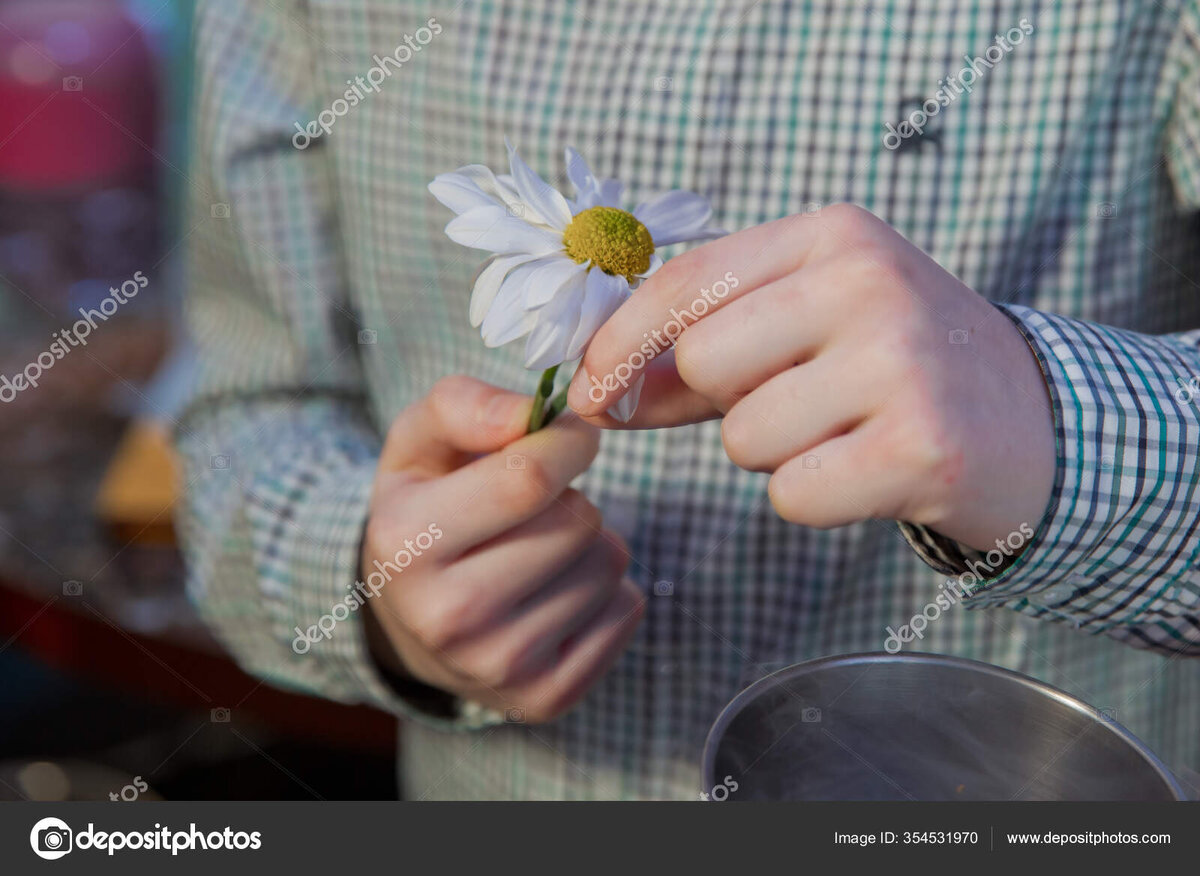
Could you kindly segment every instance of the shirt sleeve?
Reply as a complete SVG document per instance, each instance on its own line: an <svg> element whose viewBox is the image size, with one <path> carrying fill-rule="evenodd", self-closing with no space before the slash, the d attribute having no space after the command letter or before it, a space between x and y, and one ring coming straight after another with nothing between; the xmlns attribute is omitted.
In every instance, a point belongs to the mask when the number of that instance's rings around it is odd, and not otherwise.
<svg viewBox="0 0 1200 876"><path fill-rule="evenodd" d="M1166 56L1162 98L1171 108L1164 135L1166 167L1181 206L1188 210L1200 210L1200 2L1190 0L1184 7L1178 29Z"/></svg>
<svg viewBox="0 0 1200 876"><path fill-rule="evenodd" d="M187 314L201 363L197 387L175 431L187 485L178 523L189 568L188 592L208 624L247 670L273 683L345 702L359 702L447 727L476 726L487 716L415 682L403 690L387 679L368 654L359 600L349 599L358 577L360 546L381 441L365 402L356 320L347 303L330 174L319 140L302 149L293 144L294 123L314 117L309 77L317 62L299 1L207 0L198 6L196 25L196 94L191 168Z"/></svg>
<svg viewBox="0 0 1200 876"><path fill-rule="evenodd" d="M1086 632L1107 634L1137 647L1200 656L1200 379L1200 331L1166 336L1150 336L1048 314L1020 306L999 306L1018 326L1035 352L1050 391L1057 443L1057 475L1045 517L1013 557L966 555L957 544L923 527L901 524L902 531L924 559L943 572L958 575L970 594L963 602L970 607L1005 606L1034 617L1070 623Z"/></svg>

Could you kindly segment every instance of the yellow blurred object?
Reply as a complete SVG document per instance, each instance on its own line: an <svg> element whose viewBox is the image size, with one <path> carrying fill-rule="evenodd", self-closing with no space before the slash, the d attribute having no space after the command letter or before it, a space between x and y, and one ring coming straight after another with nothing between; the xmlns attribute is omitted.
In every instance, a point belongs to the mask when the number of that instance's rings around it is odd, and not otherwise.
<svg viewBox="0 0 1200 876"><path fill-rule="evenodd" d="M167 427L155 421L138 421L131 426L119 444L99 489L95 505L97 514L121 540L153 544L173 544L175 540L173 524L173 509L179 493L179 470Z"/></svg>

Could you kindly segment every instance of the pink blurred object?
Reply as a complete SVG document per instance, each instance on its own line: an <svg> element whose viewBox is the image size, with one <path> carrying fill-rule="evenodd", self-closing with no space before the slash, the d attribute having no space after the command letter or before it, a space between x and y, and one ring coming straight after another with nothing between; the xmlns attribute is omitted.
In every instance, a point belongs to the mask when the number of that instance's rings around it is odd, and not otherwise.
<svg viewBox="0 0 1200 876"><path fill-rule="evenodd" d="M153 158L157 127L158 100L154 64L147 41L115 0L9 0L0 3L0 187L28 192L69 190L126 181L144 175Z"/></svg>

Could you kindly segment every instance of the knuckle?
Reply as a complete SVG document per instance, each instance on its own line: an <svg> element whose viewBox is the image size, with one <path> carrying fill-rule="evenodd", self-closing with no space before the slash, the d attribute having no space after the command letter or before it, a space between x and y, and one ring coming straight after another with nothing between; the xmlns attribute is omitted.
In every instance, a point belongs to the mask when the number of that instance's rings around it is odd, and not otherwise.
<svg viewBox="0 0 1200 876"><path fill-rule="evenodd" d="M570 686L558 685L543 692L536 706L527 711L526 719L534 723L548 723L561 717L571 709L585 694L587 690L572 690Z"/></svg>
<svg viewBox="0 0 1200 876"><path fill-rule="evenodd" d="M791 523L807 525L817 525L804 512L806 505L802 501L798 501L797 490L781 473L775 473L768 482L768 498L775 512L783 519Z"/></svg>
<svg viewBox="0 0 1200 876"><path fill-rule="evenodd" d="M608 533L604 536L607 546L612 575L608 580L614 589L619 583L620 578L629 567L632 561L632 555L624 543L612 534Z"/></svg>
<svg viewBox="0 0 1200 876"><path fill-rule="evenodd" d="M436 381L428 393L427 399L434 409L439 412L445 411L447 407L453 403L455 399L461 398L464 391L473 382L468 378L461 375L451 375L440 378Z"/></svg>
<svg viewBox="0 0 1200 876"><path fill-rule="evenodd" d="M794 469L785 468L771 477L768 483L768 497L776 513L788 522L826 531L846 523L835 506L821 500L814 492L814 487L805 488L801 483L806 478L795 474Z"/></svg>
<svg viewBox="0 0 1200 876"><path fill-rule="evenodd" d="M687 278L691 276L696 269L696 261L705 257L702 251L698 249L683 253L676 257L665 261L648 282L656 288L670 289L685 283Z"/></svg>
<svg viewBox="0 0 1200 876"><path fill-rule="evenodd" d="M568 523L580 529L586 533L594 532L602 528L603 516L601 510L594 504L580 491L573 489L569 489L563 492L561 501L568 515Z"/></svg>
<svg viewBox="0 0 1200 876"><path fill-rule="evenodd" d="M675 344L675 354L676 370L685 384L705 396L720 388L719 376L710 363L714 360L714 346L709 337L710 332L703 330L704 323L698 323L688 327L682 332Z"/></svg>
<svg viewBox="0 0 1200 876"><path fill-rule="evenodd" d="M551 722L559 717L569 708L569 704L565 707L559 705L557 701L551 702L544 699L525 710L525 722L532 724L542 724Z"/></svg>
<svg viewBox="0 0 1200 876"><path fill-rule="evenodd" d="M869 360L875 367L875 377L892 378L906 377L915 383L920 382L922 378L920 369L930 351L923 349L919 338L919 333L908 325L905 317L898 316L890 320L885 317L884 327L875 333L875 342L868 347ZM911 374L915 369L916 375Z"/></svg>
<svg viewBox="0 0 1200 876"><path fill-rule="evenodd" d="M754 415L746 409L744 403L736 405L723 419L721 430L722 440L726 453L735 464L744 469L752 469L755 461L754 449L757 429Z"/></svg>
<svg viewBox="0 0 1200 876"><path fill-rule="evenodd" d="M819 215L825 224L835 235L844 239L856 240L867 236L878 220L866 209L854 204L842 202L831 205L820 210Z"/></svg>
<svg viewBox="0 0 1200 876"><path fill-rule="evenodd" d="M577 419L572 419L568 421L568 428L576 432L581 443L579 452L585 463L590 463L596 456L600 450L601 431L597 428Z"/></svg>
<svg viewBox="0 0 1200 876"><path fill-rule="evenodd" d="M523 674L523 666L527 662L521 650L508 649L492 653L480 659L473 671L477 678L490 688L501 690L513 685Z"/></svg>
<svg viewBox="0 0 1200 876"><path fill-rule="evenodd" d="M469 598L464 589L456 589L418 611L419 622L418 631L422 640L435 649L444 649L458 642L470 626L476 600Z"/></svg>
<svg viewBox="0 0 1200 876"><path fill-rule="evenodd" d="M515 509L520 512L531 512L544 504L548 498L556 493L556 485L544 462L532 456L527 456L524 461L524 468L505 471L498 485L501 501L507 506Z"/></svg>
<svg viewBox="0 0 1200 876"><path fill-rule="evenodd" d="M886 242L872 239L859 244L856 251L858 257L875 277L894 281L906 281L907 266L902 254ZM894 291L891 284L883 283L883 291Z"/></svg>

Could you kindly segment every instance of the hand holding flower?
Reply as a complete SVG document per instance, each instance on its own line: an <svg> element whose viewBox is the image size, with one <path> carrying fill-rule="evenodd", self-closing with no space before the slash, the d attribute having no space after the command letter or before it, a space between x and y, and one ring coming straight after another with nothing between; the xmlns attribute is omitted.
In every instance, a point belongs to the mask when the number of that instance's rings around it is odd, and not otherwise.
<svg viewBox="0 0 1200 876"><path fill-rule="evenodd" d="M577 196L570 201L534 173L509 145L510 175L498 176L482 165L469 165L436 177L428 188L439 201L459 215L446 226L446 234L457 243L494 253L476 277L469 312L472 325L481 328L484 343L494 348L525 337L525 368L544 371L531 416L530 432L547 423L564 405L561 398L547 410L543 409L559 365L579 358L600 327L663 262L656 249L675 243L719 236L725 232L710 226L711 208L701 196L681 191L668 192L629 211L621 209L622 187L616 180L598 180L583 158L573 149L566 150L567 172ZM618 419L628 419L636 407L640 384L620 399L611 413Z"/></svg>
<svg viewBox="0 0 1200 876"><path fill-rule="evenodd" d="M570 388L569 406L593 422L608 427L659 427L723 416L722 435L727 455L742 468L772 473L768 495L782 517L806 525L830 527L870 518L899 519L925 524L970 546L986 548L1022 523L1037 526L1048 503L1057 462L1048 394L1035 356L1012 321L867 210L839 204L812 215L796 215L730 235L673 259L598 331ZM638 411L627 425L605 414L627 391L621 381L601 400L588 395L596 383L627 364L648 337L728 272L739 282L681 331L671 356L656 357L637 379L647 381Z"/></svg>

